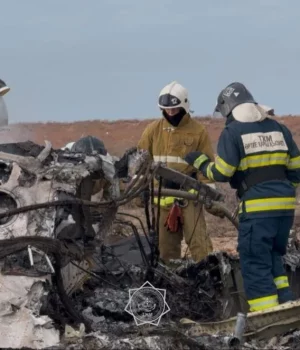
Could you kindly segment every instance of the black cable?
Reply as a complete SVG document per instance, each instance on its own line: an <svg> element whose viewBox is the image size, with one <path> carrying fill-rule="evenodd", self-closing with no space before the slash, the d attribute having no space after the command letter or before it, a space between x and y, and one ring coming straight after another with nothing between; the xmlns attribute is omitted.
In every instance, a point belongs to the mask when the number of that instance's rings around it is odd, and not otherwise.
<svg viewBox="0 0 300 350"><path fill-rule="evenodd" d="M158 262L159 258L159 236L160 216L160 212L161 204L160 206L161 196L162 182L162 178L160 175L159 179L158 198L157 209L156 226L156 230L157 231L153 230L152 245L153 247L151 257L151 266L153 267L157 267ZM154 201L154 189L152 189L152 201Z"/></svg>
<svg viewBox="0 0 300 350"><path fill-rule="evenodd" d="M151 244L147 233L145 229L144 225L141 219L138 217L134 215L127 213L117 213L117 215L121 215L131 217L139 221L140 224L144 234L148 243L150 248L151 248Z"/></svg>
<svg viewBox="0 0 300 350"><path fill-rule="evenodd" d="M151 229L150 212L149 210L150 194L150 190L148 185L147 189L144 190L143 195L145 213L146 219L148 229L149 233Z"/></svg>
<svg viewBox="0 0 300 350"><path fill-rule="evenodd" d="M154 200L154 181L152 178L151 185L150 195L151 203L151 214L152 218L151 229L154 230L155 230L155 217Z"/></svg>
<svg viewBox="0 0 300 350"><path fill-rule="evenodd" d="M160 221L160 216L161 202L160 204L161 198L162 182L162 178L160 175L159 179L158 196L157 212L156 225L156 243L158 244L159 231Z"/></svg>

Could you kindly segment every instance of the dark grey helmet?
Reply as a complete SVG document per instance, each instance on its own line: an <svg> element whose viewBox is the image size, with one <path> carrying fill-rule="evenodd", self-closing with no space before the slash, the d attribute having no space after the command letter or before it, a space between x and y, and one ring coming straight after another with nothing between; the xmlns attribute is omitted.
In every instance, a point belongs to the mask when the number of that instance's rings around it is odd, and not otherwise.
<svg viewBox="0 0 300 350"><path fill-rule="evenodd" d="M217 104L214 111L214 115L217 115L219 112L223 117L227 118L234 108L239 105L245 103L252 103L257 104L252 95L246 87L241 83L237 82L233 82L224 89L221 92L218 97Z"/></svg>
<svg viewBox="0 0 300 350"><path fill-rule="evenodd" d="M89 154L97 153L103 155L107 155L107 151L103 142L103 141L95 137L91 136L85 136L87 137L83 137L74 143L71 149L71 152L76 152L80 153Z"/></svg>

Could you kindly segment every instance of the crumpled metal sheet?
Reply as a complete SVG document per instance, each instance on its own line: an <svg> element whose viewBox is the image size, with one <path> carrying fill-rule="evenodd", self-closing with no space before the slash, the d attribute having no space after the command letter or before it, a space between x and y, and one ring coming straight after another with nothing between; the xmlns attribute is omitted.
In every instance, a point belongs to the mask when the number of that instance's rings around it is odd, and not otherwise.
<svg viewBox="0 0 300 350"><path fill-rule="evenodd" d="M14 237L39 235L37 236L53 237L55 214L55 208L50 208L38 210L17 215L9 219L6 224L0 225L0 240ZM21 174L21 169L17 163L13 163L11 174L8 181L4 184L0 186L0 192L6 193L14 199L18 207L39 203L46 202L54 199L56 190L51 181L38 181L31 187L20 186L19 181Z"/></svg>
<svg viewBox="0 0 300 350"><path fill-rule="evenodd" d="M81 157L80 161L70 157L70 161L62 156L60 161L56 151L51 151L51 161L44 164L39 164L38 157L26 156L3 152L1 153L3 160L7 167L5 175L5 181L0 182L0 194L5 193L11 198L10 203L20 207L57 200L59 191L74 196L82 180L93 173L101 170L105 177L111 185L111 191L113 195L118 196L118 182L115 177L115 170L112 156L94 156ZM4 275L0 272L0 346L6 348L25 348L40 349L59 345L60 339L58 330L53 327L51 319L46 316L39 316L42 298L46 293L45 284L49 276L45 276L41 278L18 275ZM50 207L45 209L30 211L9 218L6 223L0 224L0 240L14 237L27 236L41 236L54 238L55 232L55 223L57 212L55 207ZM62 270L62 276L64 285L68 294L81 287L88 275L69 262ZM61 225L74 224L74 218L70 214L67 220L62 220ZM24 170L32 175L33 181L24 180ZM90 267L87 261L77 263L86 270ZM0 210L7 210L8 204L2 203Z"/></svg>
<svg viewBox="0 0 300 350"><path fill-rule="evenodd" d="M52 320L47 316L39 316L41 297L45 294L44 283L47 278L38 278L22 276L6 276L0 275L0 342L1 348L9 348L18 349L24 347L35 349L41 349L47 347L59 345L60 342L59 331L54 328L52 324Z"/></svg>
<svg viewBox="0 0 300 350"><path fill-rule="evenodd" d="M0 321L0 331L1 347L6 348L19 349L25 347L33 349L42 349L47 347L56 346L60 344L59 332L52 325L51 319L47 316L42 316L38 317L34 316L30 310L26 308L22 308L8 315L1 316Z"/></svg>
<svg viewBox="0 0 300 350"><path fill-rule="evenodd" d="M61 269L62 277L65 290L68 295L71 295L74 291L79 289L89 277L87 273L71 263L69 263ZM85 260L81 262L76 262L77 265L86 270L89 270L91 264L87 261Z"/></svg>
<svg viewBox="0 0 300 350"><path fill-rule="evenodd" d="M102 160L102 169L107 179L108 180L112 182L114 180L116 173L114 163L114 158L109 154L105 155L100 155L100 157Z"/></svg>

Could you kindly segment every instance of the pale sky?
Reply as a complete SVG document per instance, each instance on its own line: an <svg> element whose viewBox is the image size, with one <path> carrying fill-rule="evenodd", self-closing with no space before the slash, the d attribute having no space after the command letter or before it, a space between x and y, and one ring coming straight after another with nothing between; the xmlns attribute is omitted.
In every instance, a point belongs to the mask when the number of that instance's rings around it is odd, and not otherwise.
<svg viewBox="0 0 300 350"><path fill-rule="evenodd" d="M161 114L157 106L158 95L163 86L175 79L184 85L190 92L191 107L197 115L208 115L213 111L220 90L233 81L241 81L248 87L259 102L274 107L278 114L300 114L300 0L112 0L0 0L1 16L1 77L12 88L5 98L11 122L72 121L91 119L123 119L156 117Z"/></svg>

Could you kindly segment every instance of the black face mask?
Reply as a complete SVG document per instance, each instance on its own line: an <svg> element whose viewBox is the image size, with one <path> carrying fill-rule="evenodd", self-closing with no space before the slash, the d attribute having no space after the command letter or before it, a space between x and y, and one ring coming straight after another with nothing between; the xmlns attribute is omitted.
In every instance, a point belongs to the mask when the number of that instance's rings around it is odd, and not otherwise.
<svg viewBox="0 0 300 350"><path fill-rule="evenodd" d="M164 110L163 113L163 115L165 118L172 126L177 127L186 113L184 109L182 108L181 108L178 114L175 115L171 117L166 114Z"/></svg>

